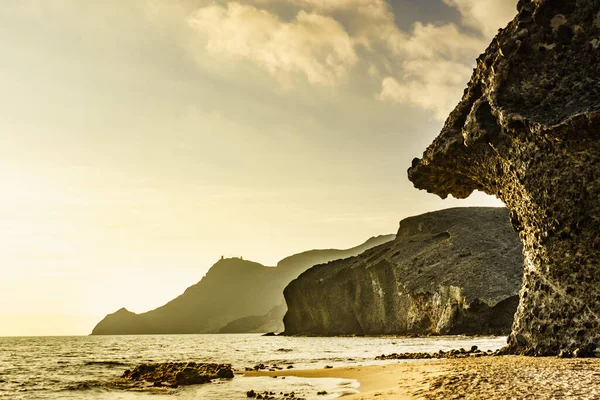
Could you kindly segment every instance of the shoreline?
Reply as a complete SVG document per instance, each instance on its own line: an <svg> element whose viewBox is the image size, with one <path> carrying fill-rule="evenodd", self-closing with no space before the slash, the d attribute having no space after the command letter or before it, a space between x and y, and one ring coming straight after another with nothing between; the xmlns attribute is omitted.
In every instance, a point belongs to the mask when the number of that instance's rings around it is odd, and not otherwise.
<svg viewBox="0 0 600 400"><path fill-rule="evenodd" d="M349 400L402 400L415 399L444 400L453 398L468 399L550 399L554 398L591 400L600 398L600 359L561 359L553 357L542 358L518 356L494 356L494 357L409 361L402 361L392 364L344 367L325 369L245 372L244 377L278 377L291 376L303 378L335 378L355 380L359 382L359 393L343 397Z"/></svg>
<svg viewBox="0 0 600 400"><path fill-rule="evenodd" d="M323 378L333 378L354 380L359 383L358 394L344 396L344 399L352 400L365 399L385 399L402 400L415 398L412 393L428 389L426 377L442 376L444 360L419 360L417 361L404 361L381 365L352 366L322 369L289 370L281 371L248 371L243 374L247 377L293 377L314 379Z"/></svg>

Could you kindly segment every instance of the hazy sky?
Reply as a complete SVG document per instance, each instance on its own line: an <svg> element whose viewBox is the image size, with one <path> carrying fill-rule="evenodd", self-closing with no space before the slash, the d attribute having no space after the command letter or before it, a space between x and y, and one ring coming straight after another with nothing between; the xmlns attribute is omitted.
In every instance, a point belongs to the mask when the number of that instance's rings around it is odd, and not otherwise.
<svg viewBox="0 0 600 400"><path fill-rule="evenodd" d="M515 15L515 0L185 0L3 0L0 6L0 192L0 335L87 334L103 316L123 306L138 313L165 303L199 280L219 256L240 256L269 265L288 255L312 248L348 248L374 235L396 232L400 218L456 205L500 205L498 201L481 194L464 201L445 200L412 188L405 171L438 133L449 110L457 103L469 78L477 55L483 51L497 30Z"/></svg>

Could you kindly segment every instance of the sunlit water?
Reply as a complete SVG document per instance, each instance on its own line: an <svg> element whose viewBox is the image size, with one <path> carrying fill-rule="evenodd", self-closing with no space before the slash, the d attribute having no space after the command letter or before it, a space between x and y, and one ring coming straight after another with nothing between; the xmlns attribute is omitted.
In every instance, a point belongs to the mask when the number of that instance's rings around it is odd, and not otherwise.
<svg viewBox="0 0 600 400"><path fill-rule="evenodd" d="M292 364L295 369L322 368L326 365L337 366L379 364L373 359L378 355L396 352L432 352L476 345L483 350L494 350L504 345L505 338L444 337L430 338L322 338L264 337L254 334L235 335L167 335L143 336L40 337L0 338L0 398L13 399L75 399L126 400L199 399L206 400L245 399L247 390L282 392L294 391L308 399L330 399L354 392L359 387L357 382L339 379L263 378L251 378L238 375L232 380L218 381L210 384L176 389L159 388L145 391L124 390L111 383L125 371L141 363L160 362L203 362L228 363L240 371L260 363L285 367ZM316 396L319 390L327 390L328 396Z"/></svg>

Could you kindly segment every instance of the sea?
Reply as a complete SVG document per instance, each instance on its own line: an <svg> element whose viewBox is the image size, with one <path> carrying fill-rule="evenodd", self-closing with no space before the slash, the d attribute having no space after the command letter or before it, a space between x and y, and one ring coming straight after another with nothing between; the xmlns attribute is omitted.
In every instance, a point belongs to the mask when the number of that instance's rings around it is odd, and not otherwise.
<svg viewBox="0 0 600 400"><path fill-rule="evenodd" d="M461 336L422 338L374 337L266 337L256 334L215 335L89 336L59 337L0 337L0 399L22 400L88 399L111 400L133 400L192 399L213 400L246 399L246 392L250 390L257 392L272 391L276 393L293 391L299 398L326 400L358 392L360 383L350 380L325 378L321 379L249 377L237 373L234 379L217 381L203 385L178 388L156 388L138 389L124 387L115 383L125 370L144 363L173 362L228 363L241 372L258 364L277 365L286 369L291 365L296 369L321 369L328 365L333 367L383 364L399 361L376 361L375 357L382 354L409 352L432 352L477 346L484 351L498 349L506 343L506 337L465 337ZM326 391L328 395L316 395L320 391Z"/></svg>

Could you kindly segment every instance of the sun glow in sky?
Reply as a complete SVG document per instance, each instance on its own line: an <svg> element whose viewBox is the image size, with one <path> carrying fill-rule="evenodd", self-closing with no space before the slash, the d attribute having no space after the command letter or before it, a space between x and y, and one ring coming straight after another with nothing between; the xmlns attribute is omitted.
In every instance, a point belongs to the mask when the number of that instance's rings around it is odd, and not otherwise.
<svg viewBox="0 0 600 400"><path fill-rule="evenodd" d="M0 5L1 81L0 104L0 320L0 335L88 334L101 317L122 307L141 313L165 303L199 280L220 255L239 256L271 266L285 256L313 248L349 248L372 236L395 232L400 218L458 205L501 205L497 200L479 193L466 200L444 200L412 188L405 171L438 133L447 114L459 100L478 55L494 35L517 12L512 0L328 0L151 1L7 0Z"/></svg>

